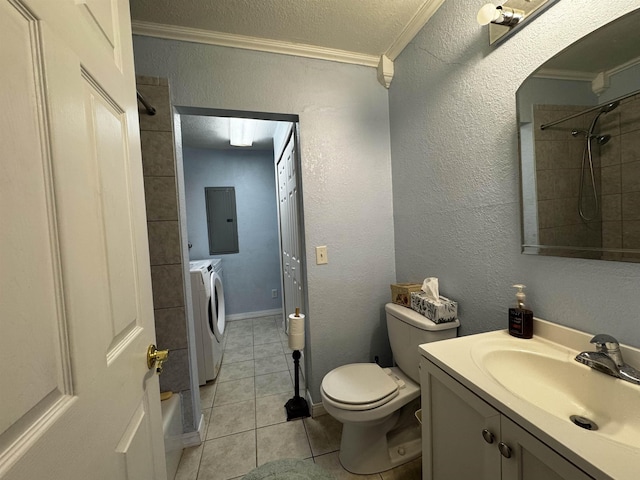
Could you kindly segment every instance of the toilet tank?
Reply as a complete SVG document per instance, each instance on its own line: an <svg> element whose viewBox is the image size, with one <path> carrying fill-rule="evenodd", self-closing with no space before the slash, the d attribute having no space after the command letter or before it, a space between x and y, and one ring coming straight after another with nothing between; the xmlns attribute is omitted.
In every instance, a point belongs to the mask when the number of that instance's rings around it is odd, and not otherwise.
<svg viewBox="0 0 640 480"><path fill-rule="evenodd" d="M409 308L391 303L385 305L388 335L395 363L402 371L416 382L420 383L418 366L420 357L418 346L425 343L456 337L459 321L437 324Z"/></svg>

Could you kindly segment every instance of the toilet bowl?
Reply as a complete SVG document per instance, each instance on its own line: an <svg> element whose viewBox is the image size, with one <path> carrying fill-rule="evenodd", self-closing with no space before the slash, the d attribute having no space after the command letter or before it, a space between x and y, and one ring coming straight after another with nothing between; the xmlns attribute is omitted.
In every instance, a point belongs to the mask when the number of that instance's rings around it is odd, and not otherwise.
<svg viewBox="0 0 640 480"><path fill-rule="evenodd" d="M355 474L369 474L378 473L406 463L420 456L421 452L420 426L413 414L420 408L420 391L418 367L419 361L418 345L456 336L459 321L438 325L410 309L394 304L387 304L385 308L387 315L387 325L396 367L383 368L374 363L357 363L340 366L326 374L321 385L321 395L324 408L330 415L343 424L339 459L345 469Z"/></svg>

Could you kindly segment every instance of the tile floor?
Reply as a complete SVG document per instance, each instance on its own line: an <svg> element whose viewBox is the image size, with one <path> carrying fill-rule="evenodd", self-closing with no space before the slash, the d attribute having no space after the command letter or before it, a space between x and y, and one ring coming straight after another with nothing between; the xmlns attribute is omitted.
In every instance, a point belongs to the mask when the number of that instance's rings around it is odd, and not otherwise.
<svg viewBox="0 0 640 480"><path fill-rule="evenodd" d="M280 327L279 317L269 316L228 322L225 349L221 370L216 380L200 388L202 410L207 424L206 440L202 445L184 450L175 480L221 480L240 479L252 469L267 462L282 458L308 459L331 471L337 479L390 480L394 479L417 480L421 478L421 459L381 474L369 475L354 475L344 470L337 459L342 425L328 415L287 422L284 405L293 395L293 363L285 334Z"/></svg>

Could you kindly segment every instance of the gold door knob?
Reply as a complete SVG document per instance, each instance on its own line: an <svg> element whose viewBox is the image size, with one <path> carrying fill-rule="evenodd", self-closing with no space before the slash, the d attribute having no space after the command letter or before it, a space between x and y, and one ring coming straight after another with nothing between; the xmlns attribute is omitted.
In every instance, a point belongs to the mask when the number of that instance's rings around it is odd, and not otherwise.
<svg viewBox="0 0 640 480"><path fill-rule="evenodd" d="M156 345L152 344L148 346L147 355L147 365L149 369L152 369L155 365L156 371L158 374L162 373L163 368L163 364L168 358L169 354L169 350L158 350Z"/></svg>

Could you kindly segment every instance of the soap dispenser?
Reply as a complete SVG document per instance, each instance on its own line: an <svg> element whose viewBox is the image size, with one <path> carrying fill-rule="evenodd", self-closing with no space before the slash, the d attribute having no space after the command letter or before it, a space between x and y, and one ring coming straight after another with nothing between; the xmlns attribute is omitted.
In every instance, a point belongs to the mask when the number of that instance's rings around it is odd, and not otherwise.
<svg viewBox="0 0 640 480"><path fill-rule="evenodd" d="M526 296L523 290L526 285L516 284L512 286L518 290L516 294L517 306L509 309L509 333L513 336L520 338L532 338L533 334L533 312L525 307L525 300Z"/></svg>

